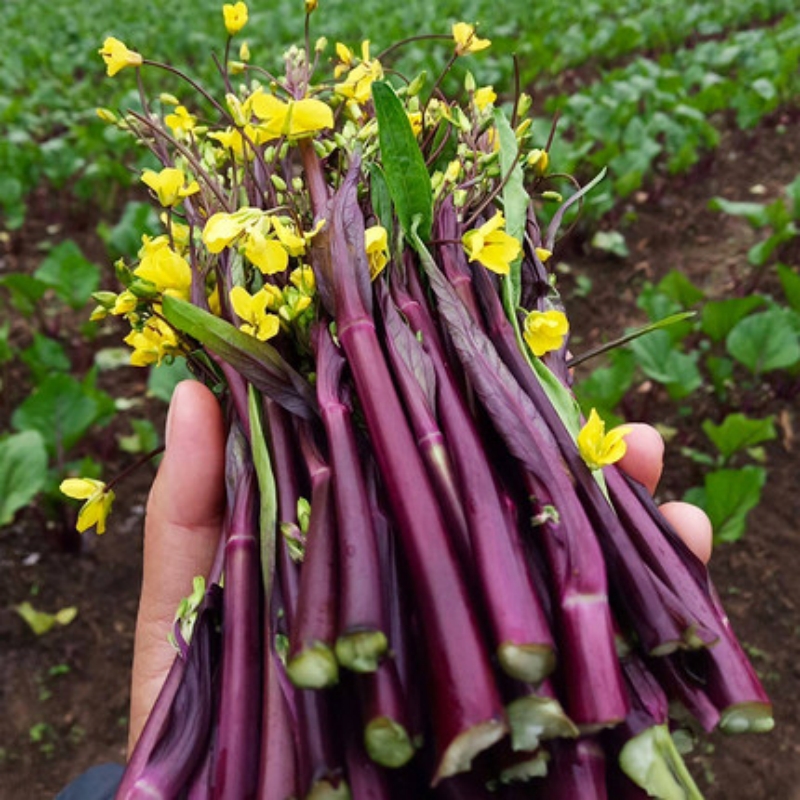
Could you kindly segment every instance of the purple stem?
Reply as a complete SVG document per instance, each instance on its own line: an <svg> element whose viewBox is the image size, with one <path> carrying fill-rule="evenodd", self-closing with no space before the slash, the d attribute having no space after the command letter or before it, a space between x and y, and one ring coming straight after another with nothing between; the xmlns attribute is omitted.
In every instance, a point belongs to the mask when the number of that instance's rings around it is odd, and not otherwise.
<svg viewBox="0 0 800 800"><path fill-rule="evenodd" d="M331 484L331 470L322 460L313 444L310 431L304 427L301 431L301 444L309 470L312 485L311 511L302 570L301 569L297 605L291 632L288 668L296 685L306 688L321 688L338 681L338 667L334 653L334 645L337 631L336 600L338 596L337 545L333 491Z"/></svg>
<svg viewBox="0 0 800 800"><path fill-rule="evenodd" d="M474 755L487 748L506 733L502 706L474 611L434 494L398 397L377 336L373 320L359 301L353 260L366 259L363 242L364 222L356 201L356 175L350 175L335 198L330 219L330 265L336 293L337 333L351 370L376 458L406 555L424 627L428 662L431 667L431 691L437 755L434 783L451 774L468 769Z"/></svg>
<svg viewBox="0 0 800 800"><path fill-rule="evenodd" d="M258 533L255 517L257 490L254 470L246 453L246 444L241 430L234 426L229 435L227 454L228 515L226 521L223 658L220 698L220 718L212 780L214 798L241 800L255 796L258 778L261 683L260 579Z"/></svg>
<svg viewBox="0 0 800 800"><path fill-rule="evenodd" d="M372 671L388 646L384 627L378 551L370 504L349 407L342 399L341 377L345 362L338 352L326 327L321 325L316 328L314 337L317 354L317 396L328 442L334 491L340 557L339 620L339 634L336 645L337 656L342 664L357 671Z"/></svg>

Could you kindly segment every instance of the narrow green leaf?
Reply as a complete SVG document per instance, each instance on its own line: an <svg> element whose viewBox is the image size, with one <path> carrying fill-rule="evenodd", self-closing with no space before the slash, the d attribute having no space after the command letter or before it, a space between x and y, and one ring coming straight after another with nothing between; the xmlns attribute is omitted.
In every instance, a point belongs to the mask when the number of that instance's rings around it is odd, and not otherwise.
<svg viewBox="0 0 800 800"><path fill-rule="evenodd" d="M265 589L265 596L269 598L274 573L277 521L277 491L274 473L267 443L267 434L263 427L261 406L262 400L251 385L248 396L248 408L251 433L251 450L259 488L260 504L259 519L260 541L260 557L263 585Z"/></svg>
<svg viewBox="0 0 800 800"><path fill-rule="evenodd" d="M313 418L316 401L313 390L306 380L287 363L274 347L242 332L226 321L188 302L175 297L165 296L163 300L163 312L168 321L178 329L195 339L232 366L258 389L291 412L305 418Z"/></svg>
<svg viewBox="0 0 800 800"><path fill-rule="evenodd" d="M0 526L10 523L17 511L27 505L44 486L47 473L47 454L44 441L39 433L33 430L27 430L20 433L9 436L0 441Z"/></svg>
<svg viewBox="0 0 800 800"><path fill-rule="evenodd" d="M690 311L677 313L635 329L612 341L591 349L570 360L569 365L572 369L594 357L633 341L646 334L668 328L695 316L695 312Z"/></svg>
<svg viewBox="0 0 800 800"><path fill-rule="evenodd" d="M372 84L372 92L379 133L379 140L385 178L400 223L405 233L409 235L416 219L418 236L424 241L428 241L431 235L433 218L433 199L431 183L427 168L403 104L390 85L384 82L377 82Z"/></svg>
<svg viewBox="0 0 800 800"><path fill-rule="evenodd" d="M765 204L753 202L744 202L730 201L720 197L716 197L709 201L709 209L719 211L735 216L742 217L747 220L749 224L755 228L760 228L764 226L768 223L768 218Z"/></svg>
<svg viewBox="0 0 800 800"><path fill-rule="evenodd" d="M502 192L504 216L506 221L505 231L523 244L530 198L524 187L524 173L518 158L519 147L516 136L502 109L497 108L493 114L500 145L499 155L501 174L505 181ZM502 295L507 317L513 322L516 318L516 309L520 306L521 290L521 269L522 257L520 256L510 266L509 274L502 278Z"/></svg>

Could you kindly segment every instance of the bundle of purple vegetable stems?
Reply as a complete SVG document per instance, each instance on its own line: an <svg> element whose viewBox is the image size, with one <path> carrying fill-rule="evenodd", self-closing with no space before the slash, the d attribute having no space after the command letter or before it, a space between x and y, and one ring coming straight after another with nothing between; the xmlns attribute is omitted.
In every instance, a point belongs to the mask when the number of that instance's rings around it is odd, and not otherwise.
<svg viewBox="0 0 800 800"><path fill-rule="evenodd" d="M205 110L208 131L239 133L239 153L229 137L212 173L200 148L203 133L167 126L145 106L119 122L148 144L167 170L181 168L184 192L166 206L169 247L192 271L183 297L131 267L118 270L138 303L133 336L161 335L220 396L228 424L225 539L211 574L200 579L175 624L176 660L127 767L118 798L310 798L690 798L700 795L675 745L717 728L732 734L770 728L771 705L726 619L706 569L669 526L645 489L612 465L593 469L584 461L561 403L570 398L567 338L540 358L529 351L519 328L525 313L562 310L546 262L566 212L579 203L585 190L574 190L543 223L536 199L546 187L546 169L523 170L529 138L518 117L476 106L474 86L464 112L435 90L436 104L380 81L367 52L345 67L373 69L369 98L331 93L332 121L297 122L320 109L299 105L310 95L311 53L287 55L287 75L260 90L273 105L220 103ZM245 242L251 222L267 212L285 216L262 234L303 270L310 300L294 315L284 312L277 335L259 336L264 309L245 320L233 289L288 298L289 272L264 270ZM500 210L519 243L510 274L498 275L482 263L473 231L491 248ZM374 264L371 229L387 231L384 264ZM276 133L257 137L281 104L290 109ZM231 223L221 243L209 234L213 221ZM444 150L463 170L445 178ZM190 244L177 245L178 225L188 228Z"/></svg>

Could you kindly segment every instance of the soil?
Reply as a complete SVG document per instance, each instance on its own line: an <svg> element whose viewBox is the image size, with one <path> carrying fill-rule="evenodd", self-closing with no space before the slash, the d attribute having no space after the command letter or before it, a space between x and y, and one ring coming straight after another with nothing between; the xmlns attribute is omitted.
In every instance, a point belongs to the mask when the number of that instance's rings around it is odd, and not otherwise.
<svg viewBox="0 0 800 800"><path fill-rule="evenodd" d="M79 553L64 553L34 507L21 511L12 525L0 531L0 709L0 800L51 798L72 778L94 764L125 759L129 671L140 574L141 533L146 493L154 471L149 467L130 478L119 495L109 531L105 536L84 535ZM800 170L800 140L795 132L796 118L770 120L755 131L727 133L719 150L689 176L660 181L632 199L609 224L624 232L632 254L621 260L593 250L577 236L564 251L569 270L561 282L576 333L575 348L613 336L641 318L634 301L645 280L656 280L674 267L682 270L712 298L739 291L746 276L746 252L756 239L748 224L707 210L708 199L718 195L733 199L773 199ZM774 702L776 726L772 734L701 738L688 761L709 800L800 800L800 615L800 493L797 486L798 448L793 434L798 408L796 400L772 405L781 422L779 439L765 447L769 477L762 504L752 515L743 540L716 548L710 571L735 629ZM43 192L28 226L13 234L0 255L0 270L27 269L38 261L41 241L69 234L99 264L106 260L92 217ZM675 414L653 385L641 384L636 412L675 428L679 442L692 441L693 422ZM13 609L25 599L46 612L76 605L79 614L72 623L37 638ZM659 500L676 497L697 479L677 446L669 448ZM108 453L109 475L129 464L132 457L115 455L108 442L127 428L126 413L86 443L88 451ZM119 397L144 397L142 372L123 367L107 375L105 387ZM5 374L0 409L0 430L8 430L10 412L25 393L25 375ZM153 400L135 411L161 425L165 408ZM572 294L571 282L581 274L593 280L588 298ZM108 331L95 346L119 344L115 331Z"/></svg>

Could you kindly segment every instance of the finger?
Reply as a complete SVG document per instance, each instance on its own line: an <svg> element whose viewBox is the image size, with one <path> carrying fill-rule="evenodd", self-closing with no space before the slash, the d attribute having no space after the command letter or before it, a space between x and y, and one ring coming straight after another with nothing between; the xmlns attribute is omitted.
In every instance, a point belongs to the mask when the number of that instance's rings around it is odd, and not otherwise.
<svg viewBox="0 0 800 800"><path fill-rule="evenodd" d="M630 430L625 437L626 453L618 464L630 477L644 485L650 493L654 493L660 479L663 468L664 444L663 439L656 429L649 425L641 423L625 424Z"/></svg>
<svg viewBox="0 0 800 800"><path fill-rule="evenodd" d="M175 653L167 639L179 601L191 592L193 577L208 574L220 539L224 496L224 426L218 403L211 392L199 382L187 381L177 387L172 399L166 427L166 450L149 497L145 524L143 581L137 622L132 681L129 744L132 748L154 703Z"/></svg>
<svg viewBox="0 0 800 800"><path fill-rule="evenodd" d="M708 517L704 511L695 505L679 501L672 501L659 506L663 515L699 559L705 564L709 561L712 550L712 526Z"/></svg>
<svg viewBox="0 0 800 800"><path fill-rule="evenodd" d="M643 484L651 494L654 494L663 470L664 441L657 430L650 425L639 423L629 424L630 431L625 438L626 444L626 453L619 463L621 468L631 477ZM676 501L663 504L659 507L667 520L700 560L707 563L711 555L712 547L712 526L705 512L691 504Z"/></svg>

